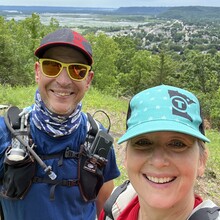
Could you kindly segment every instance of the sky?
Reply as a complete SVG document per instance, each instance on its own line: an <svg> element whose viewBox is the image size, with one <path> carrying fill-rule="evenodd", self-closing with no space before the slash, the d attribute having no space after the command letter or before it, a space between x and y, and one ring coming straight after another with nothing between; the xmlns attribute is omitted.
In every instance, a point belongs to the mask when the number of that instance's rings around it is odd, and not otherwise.
<svg viewBox="0 0 220 220"><path fill-rule="evenodd" d="M0 6L3 5L27 6L57 6L84 7L92 7L113 8L123 7L138 6L146 6L150 7L157 6L155 7L164 6L169 6L167 7L174 6L209 6L220 7L220 0L76 0L64 0L60 1L52 0L0 0Z"/></svg>

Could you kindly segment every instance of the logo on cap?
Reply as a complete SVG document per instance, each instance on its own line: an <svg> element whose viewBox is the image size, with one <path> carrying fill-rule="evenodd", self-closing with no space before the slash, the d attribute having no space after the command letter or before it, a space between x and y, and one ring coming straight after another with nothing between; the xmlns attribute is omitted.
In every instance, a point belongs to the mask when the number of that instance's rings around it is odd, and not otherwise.
<svg viewBox="0 0 220 220"><path fill-rule="evenodd" d="M172 113L175 115L177 115L185 118L191 121L191 122L193 121L191 117L187 112L188 106L194 103L196 103L195 102L185 95L176 91L172 90L168 90L169 95L172 100L172 105L173 103L172 109Z"/></svg>
<svg viewBox="0 0 220 220"><path fill-rule="evenodd" d="M76 32L73 32L73 44L78 45L76 46L80 47L85 50L83 43L84 42L86 42L87 43L84 37Z"/></svg>

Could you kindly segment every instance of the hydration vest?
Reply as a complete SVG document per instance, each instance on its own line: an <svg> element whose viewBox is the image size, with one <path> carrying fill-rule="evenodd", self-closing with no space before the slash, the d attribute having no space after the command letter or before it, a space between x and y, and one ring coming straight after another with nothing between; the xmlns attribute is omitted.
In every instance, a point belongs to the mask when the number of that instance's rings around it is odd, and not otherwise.
<svg viewBox="0 0 220 220"><path fill-rule="evenodd" d="M101 187L104 183L103 176L103 170L107 162L107 155L113 143L113 139L108 132L110 131L101 130L97 121L87 112L87 116L89 124L85 143L80 146L80 151L78 152L73 151L68 148L63 152L53 155L37 155L34 149L36 147L33 142L30 133L30 126L28 122L24 127L24 123L19 115L23 111L14 106L9 108L5 116L5 123L11 133L12 139L12 145L7 148L5 153L4 168L4 178L1 180L2 184L1 196L11 199L23 199L26 194L33 183L41 183L43 182L51 185L50 196L51 201L54 199L54 191L57 185L61 185L67 187L78 186L84 201L91 201L95 200ZM56 175L52 170L52 168L44 163L44 160L51 158L60 158L58 165L62 165L62 158L74 158L78 160L78 179L69 179L57 180ZM48 177L42 178L35 176L36 164L37 162L44 170Z"/></svg>

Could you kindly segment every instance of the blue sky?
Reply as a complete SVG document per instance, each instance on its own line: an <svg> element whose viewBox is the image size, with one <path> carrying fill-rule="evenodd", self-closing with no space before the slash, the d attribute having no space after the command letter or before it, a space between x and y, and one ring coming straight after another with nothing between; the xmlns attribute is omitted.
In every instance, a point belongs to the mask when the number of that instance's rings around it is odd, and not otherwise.
<svg viewBox="0 0 220 220"><path fill-rule="evenodd" d="M0 5L19 5L34 6L32 5L39 6L61 6L82 7L101 7L114 8L130 6L191 6L195 5L206 6L211 6L220 7L220 0L76 0L64 0L60 1L50 0L0 0Z"/></svg>

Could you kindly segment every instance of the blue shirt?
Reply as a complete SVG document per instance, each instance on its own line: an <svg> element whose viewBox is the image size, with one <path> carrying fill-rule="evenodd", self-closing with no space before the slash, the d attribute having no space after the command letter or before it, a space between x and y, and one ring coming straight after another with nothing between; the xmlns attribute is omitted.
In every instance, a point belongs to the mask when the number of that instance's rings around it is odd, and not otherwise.
<svg viewBox="0 0 220 220"><path fill-rule="evenodd" d="M33 183L23 200L13 200L0 197L1 202L4 214L5 220L81 220L93 220L96 216L96 208L95 201L89 202L85 202L82 197L78 186L73 186L71 187L56 185L54 192L55 199L51 201L50 196L51 185L44 183ZM59 153L67 148L74 151L79 151L80 147L85 141L87 129L87 119L84 113L83 115L83 119L77 131L70 135L57 138L52 137L35 127L31 120L30 122L31 128L31 135L37 147L35 150L37 154L44 155L55 154ZM50 165L57 176L57 179L78 179L78 159L73 158L69 159L64 158L61 166L58 166L58 162L60 158L55 158L51 159L48 159L44 161L47 165ZM3 177L3 167L4 153L6 149L11 143L11 137L5 125L3 118L0 118L0 177ZM108 162L104 170L104 182L108 181L118 177L120 173L117 167L114 149L112 147L108 155ZM42 168L38 164L37 167L36 176L41 177L45 177L47 176Z"/></svg>

